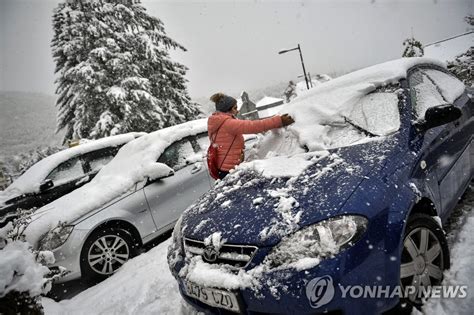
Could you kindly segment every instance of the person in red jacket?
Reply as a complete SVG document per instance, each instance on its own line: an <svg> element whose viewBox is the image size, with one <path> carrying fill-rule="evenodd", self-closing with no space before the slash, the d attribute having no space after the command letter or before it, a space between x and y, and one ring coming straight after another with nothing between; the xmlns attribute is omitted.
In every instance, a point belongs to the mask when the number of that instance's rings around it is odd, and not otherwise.
<svg viewBox="0 0 474 315"><path fill-rule="evenodd" d="M217 93L211 96L210 100L214 102L217 110L208 118L208 134L211 142L217 144L218 148L217 152L217 164L220 179L224 178L229 172L232 169L243 161L244 157L244 141L243 134L252 134L261 133L275 128L286 127L295 121L287 114L274 116L269 118L257 120L241 120L234 117L238 112L236 99L221 93Z"/></svg>

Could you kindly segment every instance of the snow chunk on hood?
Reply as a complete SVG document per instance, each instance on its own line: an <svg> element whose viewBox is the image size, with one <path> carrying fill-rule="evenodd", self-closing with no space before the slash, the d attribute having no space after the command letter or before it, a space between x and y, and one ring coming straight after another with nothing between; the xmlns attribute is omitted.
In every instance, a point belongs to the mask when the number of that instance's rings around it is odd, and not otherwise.
<svg viewBox="0 0 474 315"><path fill-rule="evenodd" d="M187 136L198 134L207 131L207 119L201 119L159 130L143 136L130 142L121 148L113 160L101 169L91 182L75 190L69 194L37 210L34 215L32 221L25 231L27 241L36 246L37 243L42 236L61 222L71 223L76 219L89 212L98 209L135 188L135 184L143 181L150 177L155 178L168 175L170 169L157 161L160 156L169 145Z"/></svg>

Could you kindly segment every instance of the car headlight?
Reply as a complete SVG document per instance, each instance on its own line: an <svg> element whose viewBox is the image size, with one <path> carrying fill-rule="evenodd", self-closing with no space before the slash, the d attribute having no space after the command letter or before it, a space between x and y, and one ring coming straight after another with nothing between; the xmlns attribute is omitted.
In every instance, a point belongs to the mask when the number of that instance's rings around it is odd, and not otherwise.
<svg viewBox="0 0 474 315"><path fill-rule="evenodd" d="M173 269L178 260L182 257L183 253L182 234L182 220L183 216L181 215L179 219L177 221L173 230L172 235L172 243L169 245L167 255L168 264L172 273L174 273Z"/></svg>
<svg viewBox="0 0 474 315"><path fill-rule="evenodd" d="M53 250L57 248L66 242L69 236L72 232L75 226L67 225L58 225L58 226L49 231L39 242L39 250Z"/></svg>
<svg viewBox="0 0 474 315"><path fill-rule="evenodd" d="M332 257L347 247L351 246L361 238L367 227L368 221L365 217L354 215L345 215L328 219L302 229L284 238L270 253L266 259L272 267L286 266L290 267L299 261L307 261L312 258L317 261L328 257Z"/></svg>

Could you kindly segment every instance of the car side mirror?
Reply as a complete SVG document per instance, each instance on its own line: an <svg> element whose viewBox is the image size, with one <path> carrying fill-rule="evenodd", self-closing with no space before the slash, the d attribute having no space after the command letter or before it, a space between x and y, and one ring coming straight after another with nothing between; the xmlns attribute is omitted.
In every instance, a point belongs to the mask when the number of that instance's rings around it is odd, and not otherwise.
<svg viewBox="0 0 474 315"><path fill-rule="evenodd" d="M435 106L428 109L425 114L425 119L421 122L416 124L417 129L424 131L428 130L432 128L440 126L456 120L460 118L462 114L460 109L451 104L442 104L444 105Z"/></svg>
<svg viewBox="0 0 474 315"><path fill-rule="evenodd" d="M41 183L39 188L41 193L42 192L45 191L53 187L54 187L54 183L51 179L47 179Z"/></svg>
<svg viewBox="0 0 474 315"><path fill-rule="evenodd" d="M174 170L165 164L161 163L156 163L156 164L149 168L147 172L148 176L147 184L149 184L157 181L161 179L169 177L174 175Z"/></svg>

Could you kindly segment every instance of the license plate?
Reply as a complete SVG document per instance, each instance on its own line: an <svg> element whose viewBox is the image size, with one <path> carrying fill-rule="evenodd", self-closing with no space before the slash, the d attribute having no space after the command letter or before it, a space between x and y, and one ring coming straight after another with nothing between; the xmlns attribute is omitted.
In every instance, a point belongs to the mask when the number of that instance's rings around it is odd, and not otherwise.
<svg viewBox="0 0 474 315"><path fill-rule="evenodd" d="M185 290L187 295L196 299L206 304L211 306L225 309L231 311L236 312L240 312L240 310L236 295L233 293L228 291L211 288L206 288L191 282L185 282L184 284Z"/></svg>

